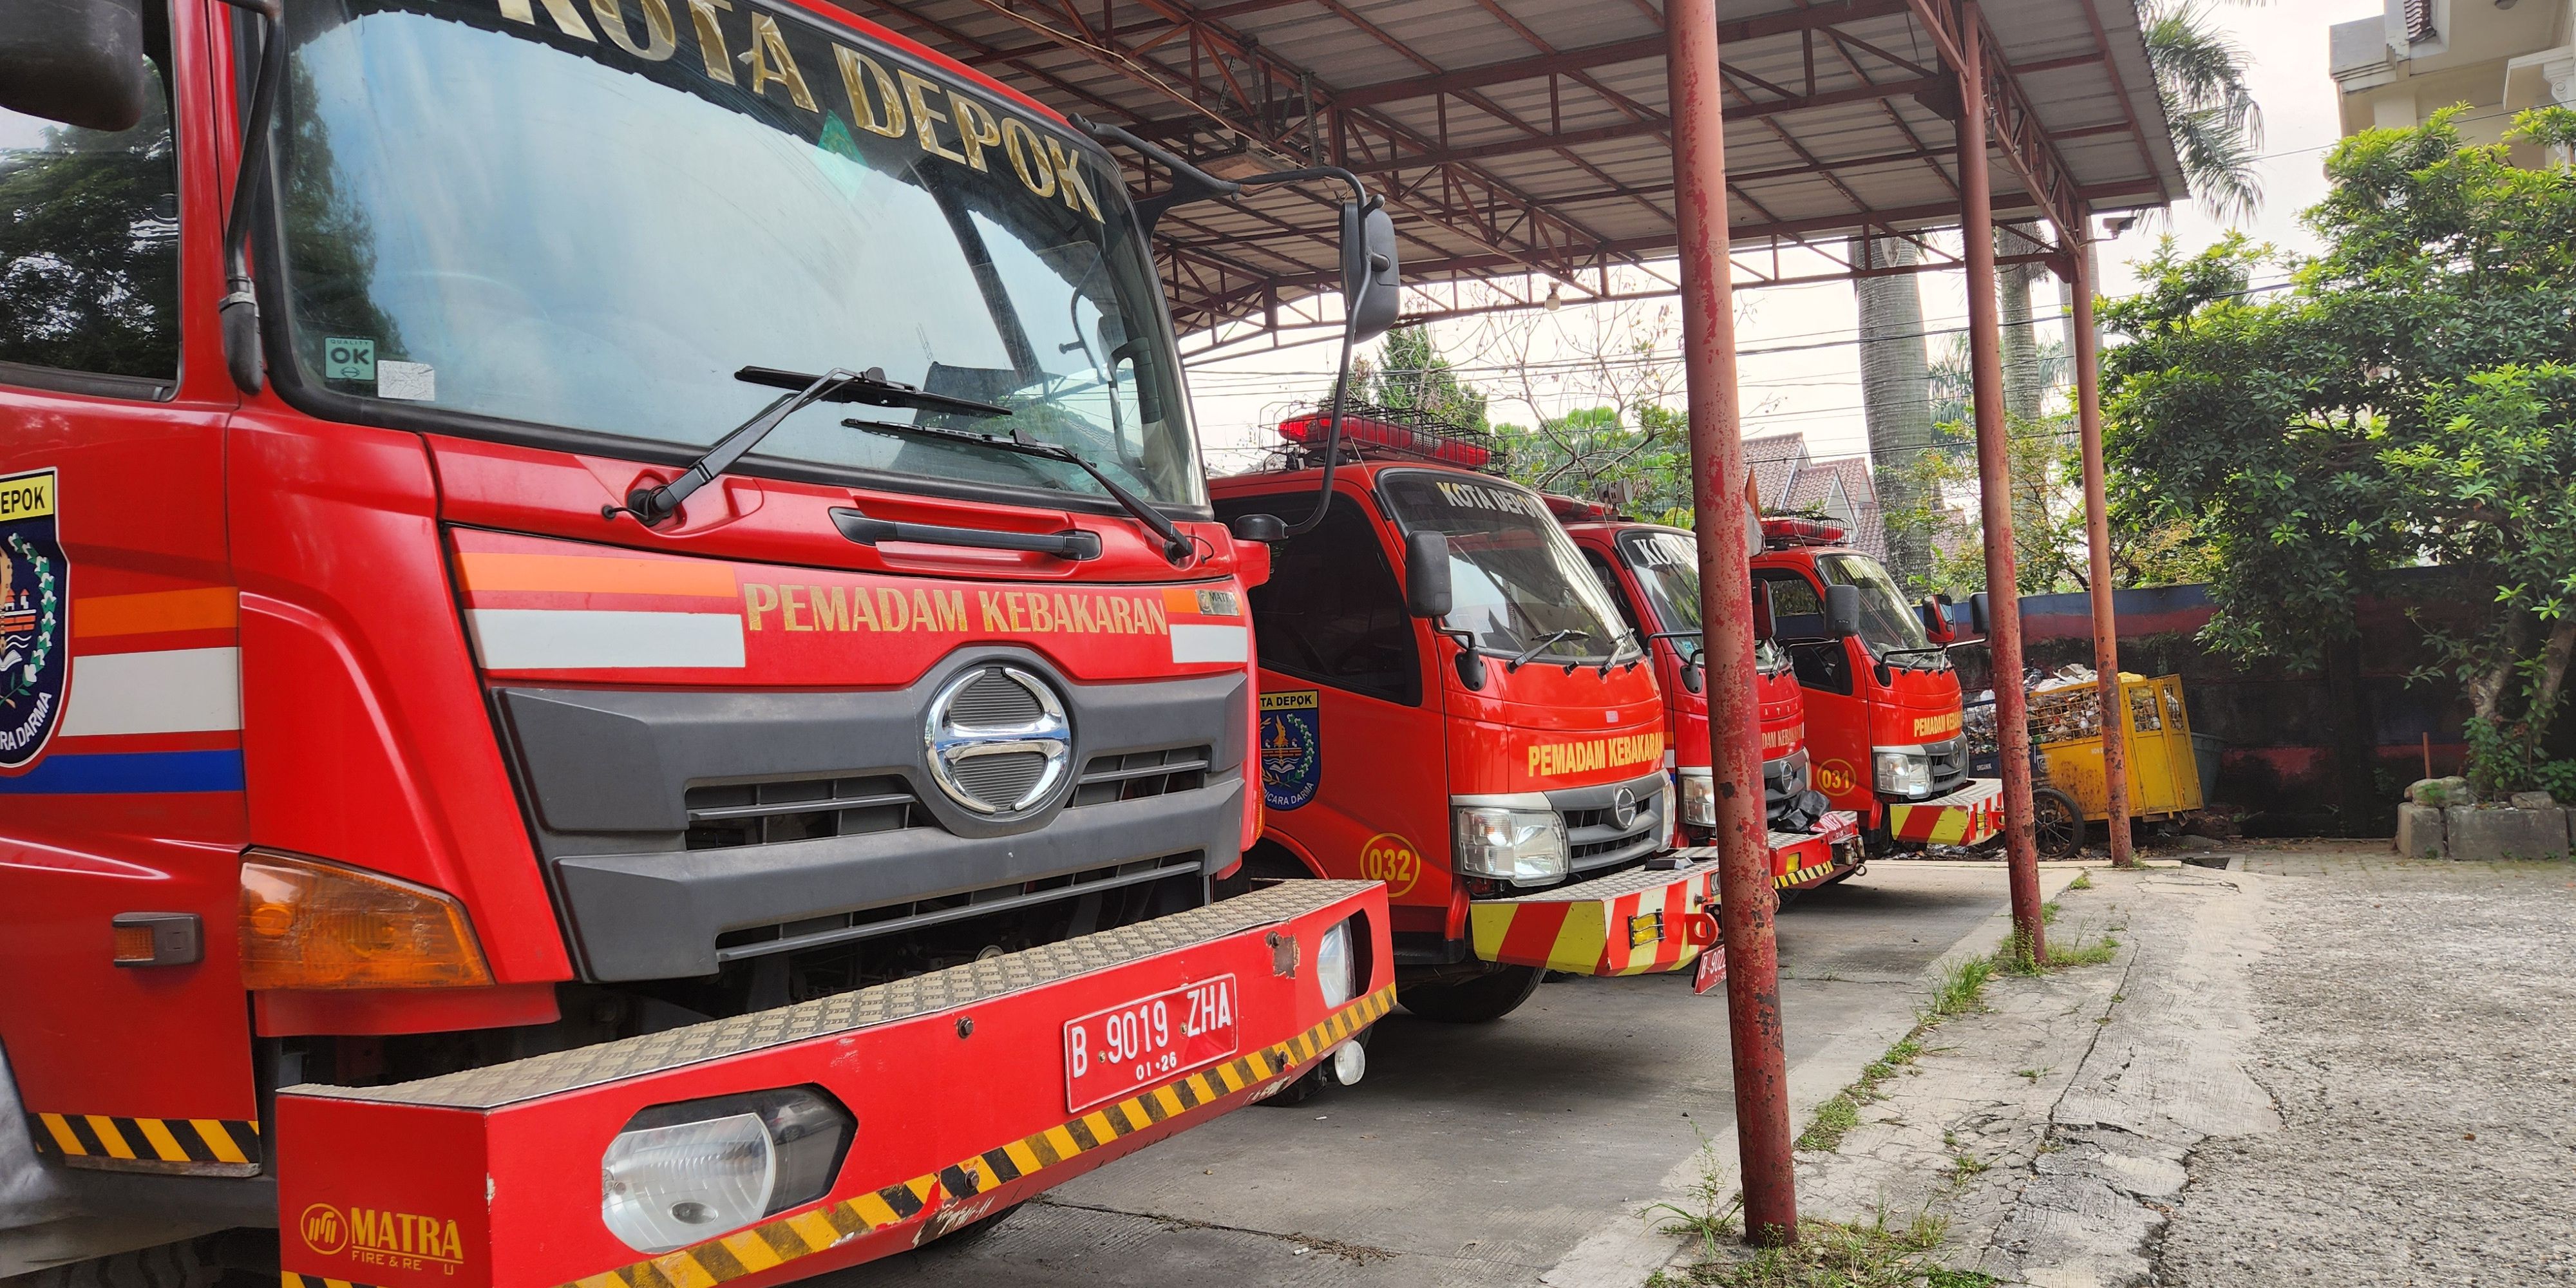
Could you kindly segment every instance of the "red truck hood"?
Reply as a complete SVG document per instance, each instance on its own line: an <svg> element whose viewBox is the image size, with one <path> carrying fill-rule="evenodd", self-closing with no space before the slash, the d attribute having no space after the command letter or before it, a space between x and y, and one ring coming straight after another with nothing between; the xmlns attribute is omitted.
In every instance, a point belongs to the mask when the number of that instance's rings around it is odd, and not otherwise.
<svg viewBox="0 0 2576 1288"><path fill-rule="evenodd" d="M1756 679L1756 694L1762 739L1761 760L1777 760L1805 746L1805 708L1801 689L1793 673L1785 671ZM1701 768L1711 764L1711 746L1707 729L1707 704L1705 692L1693 693L1676 688L1667 692L1675 765Z"/></svg>
<svg viewBox="0 0 2576 1288"><path fill-rule="evenodd" d="M1452 792L1465 794L1537 791L1623 781L1661 769L1668 743L1663 703L1646 665L1612 667L1605 677L1595 667L1526 666L1507 676L1498 662L1490 664L1484 690L1472 694L1451 683L1446 694L1452 735L1449 740Z"/></svg>
<svg viewBox="0 0 2576 1288"><path fill-rule="evenodd" d="M1939 742L1958 736L1961 728L1961 697L1955 671L1928 672L1898 669L1893 671L1890 700L1871 704L1872 744L1879 746L1905 746Z"/></svg>

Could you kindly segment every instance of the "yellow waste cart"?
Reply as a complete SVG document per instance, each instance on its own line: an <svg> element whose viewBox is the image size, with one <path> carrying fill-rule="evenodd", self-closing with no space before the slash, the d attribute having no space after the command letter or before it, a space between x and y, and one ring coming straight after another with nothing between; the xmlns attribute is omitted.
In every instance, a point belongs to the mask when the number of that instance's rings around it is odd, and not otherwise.
<svg viewBox="0 0 2576 1288"><path fill-rule="evenodd" d="M2089 823L2109 819L2097 683L2086 679L2033 691L2028 704L2034 762L2034 823L2040 852L2047 857L2073 857L2082 850ZM2201 808L2204 802L2179 675L2147 678L2124 671L2120 678L2128 722L2127 763L2131 817L2156 821Z"/></svg>

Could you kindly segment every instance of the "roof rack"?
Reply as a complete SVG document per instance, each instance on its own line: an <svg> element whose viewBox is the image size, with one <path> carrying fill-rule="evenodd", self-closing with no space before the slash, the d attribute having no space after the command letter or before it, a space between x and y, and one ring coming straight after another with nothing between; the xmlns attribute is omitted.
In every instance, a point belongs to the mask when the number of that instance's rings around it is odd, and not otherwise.
<svg viewBox="0 0 2576 1288"><path fill-rule="evenodd" d="M1345 401L1340 439L1345 461L1373 459L1416 461L1500 473L1506 456L1498 440L1488 432L1442 418L1424 409L1396 408ZM1331 433L1331 407L1320 403L1312 411L1283 420L1276 428L1290 446L1281 468L1295 469L1321 463L1320 454Z"/></svg>
<svg viewBox="0 0 2576 1288"><path fill-rule="evenodd" d="M1839 545L1846 539L1845 530L1840 526L1805 517L1766 515L1760 520L1765 546L1771 549L1781 549L1793 547Z"/></svg>

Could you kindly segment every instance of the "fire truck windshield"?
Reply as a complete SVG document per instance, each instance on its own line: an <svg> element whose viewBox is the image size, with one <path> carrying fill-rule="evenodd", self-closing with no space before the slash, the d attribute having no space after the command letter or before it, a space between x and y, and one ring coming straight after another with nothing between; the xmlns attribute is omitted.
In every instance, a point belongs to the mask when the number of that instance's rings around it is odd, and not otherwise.
<svg viewBox="0 0 2576 1288"><path fill-rule="evenodd" d="M1697 545L1694 538L1684 533L1633 529L1620 535L1621 550L1637 580L1649 611L1656 620L1655 630L1669 632L1698 632L1702 621ZM1756 667L1765 675L1778 673L1791 665L1787 653L1773 639L1756 639ZM1686 654L1696 654L1698 640L1683 641Z"/></svg>
<svg viewBox="0 0 2576 1288"><path fill-rule="evenodd" d="M1407 532L1424 528L1449 537L1453 604L1445 625L1472 634L1477 648L1515 658L1539 645L1532 661L1611 663L1640 653L1634 638L1623 626L1581 554L1536 494L1504 481L1446 472L1405 470L1381 474L1378 489L1390 516Z"/></svg>
<svg viewBox="0 0 2576 1288"><path fill-rule="evenodd" d="M279 105L280 262L292 340L280 386L316 414L615 454L649 442L652 456L685 459L778 395L733 377L748 365L806 371L872 368L931 394L1006 407L1004 418L893 408L876 419L1067 447L1152 503L1202 510L1207 502L1159 288L1113 162L1035 109L792 6L631 0L306 0L287 7L291 67ZM847 410L819 404L797 412L763 441L746 467L887 486L934 479L945 489L1110 497L1074 462L933 435L854 431L839 424Z"/></svg>
<svg viewBox="0 0 2576 1288"><path fill-rule="evenodd" d="M1816 565L1827 585L1851 585L1859 589L1861 606L1861 638L1875 656L1884 656L1892 652L1933 649L1918 616L1904 602L1886 571L1874 560L1864 555L1838 553L1818 555Z"/></svg>

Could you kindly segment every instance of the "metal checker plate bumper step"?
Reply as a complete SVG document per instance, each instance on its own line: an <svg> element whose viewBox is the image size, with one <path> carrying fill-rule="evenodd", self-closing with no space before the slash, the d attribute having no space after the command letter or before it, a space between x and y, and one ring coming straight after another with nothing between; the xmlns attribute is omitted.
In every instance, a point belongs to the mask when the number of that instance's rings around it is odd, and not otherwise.
<svg viewBox="0 0 2576 1288"><path fill-rule="evenodd" d="M1471 938L1476 956L1483 961L1597 976L1619 976L1680 970L1695 960L1706 938L1692 934L1692 923L1716 904L1716 864L1712 861L1688 861L1678 869L1635 868L1592 881L1507 899L1479 900L1469 904Z"/></svg>
<svg viewBox="0 0 2576 1288"><path fill-rule="evenodd" d="M1775 887L1782 890L1810 888L1859 867L1866 857L1861 849L1857 814L1849 811L1831 811L1819 819L1812 833L1771 833L1770 842L1774 857Z"/></svg>
<svg viewBox="0 0 2576 1288"><path fill-rule="evenodd" d="M1901 844L1922 845L1936 844L1966 846L1978 844L2000 834L2004 824L2001 780L1979 778L1944 795L1920 802L1887 805L1887 823L1890 839Z"/></svg>
<svg viewBox="0 0 2576 1288"><path fill-rule="evenodd" d="M384 1088L294 1087L280 1092L274 1120L285 1286L332 1281L396 1288L586 1285L644 1288L724 1282L800 1261L792 1275L820 1273L914 1247L1175 1132L1277 1091L1392 1007L1392 955L1382 883L1298 881L1108 932L776 1010ZM679 1250L646 1257L622 1244L601 1221L600 1158L617 1133L646 1106L798 1084L822 1089L851 1112L858 1129L835 1182L824 1197ZM1066 1021L1223 976L1234 980L1240 1038L1234 1049L1190 1067L1137 1067L1132 1094L1076 1113L1064 1060ZM1347 1004L1328 1008L1312 975L1316 945L1334 924L1364 917L1363 976Z"/></svg>

